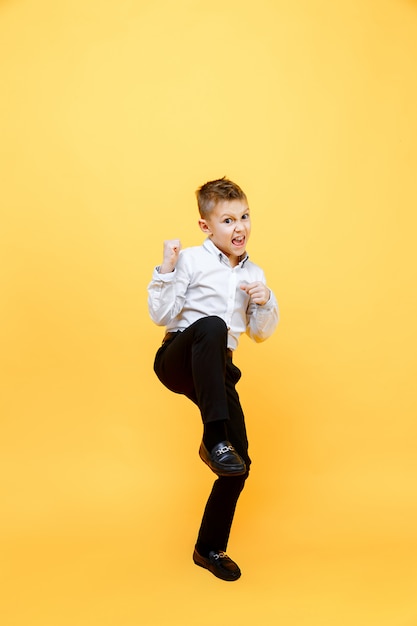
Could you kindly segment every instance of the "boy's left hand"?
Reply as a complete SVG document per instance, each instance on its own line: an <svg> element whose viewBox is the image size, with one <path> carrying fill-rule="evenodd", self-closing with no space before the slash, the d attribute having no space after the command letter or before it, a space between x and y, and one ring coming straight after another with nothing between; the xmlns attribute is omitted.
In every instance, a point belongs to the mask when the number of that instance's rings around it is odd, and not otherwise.
<svg viewBox="0 0 417 626"><path fill-rule="evenodd" d="M270 291L266 285L259 281L251 283L245 283L240 285L240 288L246 292L250 297L252 301L258 305L264 305L269 300L270 296Z"/></svg>

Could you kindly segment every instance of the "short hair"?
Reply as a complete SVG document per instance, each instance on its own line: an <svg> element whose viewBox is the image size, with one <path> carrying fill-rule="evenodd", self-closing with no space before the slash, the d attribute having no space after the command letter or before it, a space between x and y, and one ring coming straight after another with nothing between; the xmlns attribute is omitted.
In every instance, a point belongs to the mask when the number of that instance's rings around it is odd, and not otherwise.
<svg viewBox="0 0 417 626"><path fill-rule="evenodd" d="M200 215L203 219L207 218L217 203L221 201L238 199L247 201L246 195L238 185L225 177L223 178L208 182L201 186L196 192L198 207Z"/></svg>

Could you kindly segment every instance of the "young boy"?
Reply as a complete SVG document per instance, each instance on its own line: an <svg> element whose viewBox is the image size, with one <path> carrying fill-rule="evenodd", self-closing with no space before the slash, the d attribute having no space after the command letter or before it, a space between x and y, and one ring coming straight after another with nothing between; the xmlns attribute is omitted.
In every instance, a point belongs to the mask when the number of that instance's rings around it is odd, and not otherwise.
<svg viewBox="0 0 417 626"><path fill-rule="evenodd" d="M159 379L168 389L186 396L199 407L204 427L199 453L201 458L218 477L214 484L206 505L193 556L194 563L208 570L219 578L229 581L237 580L241 574L239 566L225 554L236 505L248 474L251 461L249 455L244 416L235 386L242 374L231 360L241 334L245 332L258 343L266 339L275 331L279 316L277 301L265 282L263 271L249 260L246 250L251 228L249 207L246 196L240 187L226 178L205 183L196 193L200 215L199 227L207 237L203 245L182 250L179 239L164 241L163 263L154 270L152 280L148 287L150 316L157 325L166 326L166 334L155 358L154 369Z"/></svg>

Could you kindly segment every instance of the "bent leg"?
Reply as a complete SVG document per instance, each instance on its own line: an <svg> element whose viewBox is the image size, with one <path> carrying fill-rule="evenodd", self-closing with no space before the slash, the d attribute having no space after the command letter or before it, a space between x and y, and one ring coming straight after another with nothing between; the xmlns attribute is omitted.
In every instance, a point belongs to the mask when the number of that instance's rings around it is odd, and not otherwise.
<svg viewBox="0 0 417 626"><path fill-rule="evenodd" d="M158 350L155 360L154 368L158 377L164 385L172 391L186 395L190 399L199 406L203 423L229 418L225 376L226 368L227 328L225 322L217 316L210 316L198 320Z"/></svg>

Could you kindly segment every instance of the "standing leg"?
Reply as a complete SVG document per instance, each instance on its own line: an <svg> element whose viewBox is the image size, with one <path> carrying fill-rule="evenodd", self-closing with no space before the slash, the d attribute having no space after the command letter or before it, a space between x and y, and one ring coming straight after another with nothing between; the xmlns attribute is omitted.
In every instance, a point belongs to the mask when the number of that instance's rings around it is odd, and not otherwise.
<svg viewBox="0 0 417 626"><path fill-rule="evenodd" d="M218 568L218 561L213 563L211 553L217 554L226 551L232 523L238 499L243 488L248 475L251 462L248 452L248 444L243 413L235 385L240 376L240 372L228 358L227 365L226 387L228 399L229 411L228 433L230 441L245 461L247 469L246 474L239 476L219 477L215 482L206 505L196 544L197 558L199 554L206 562L205 566L218 576L222 573Z"/></svg>
<svg viewBox="0 0 417 626"><path fill-rule="evenodd" d="M226 551L237 502L246 480L247 474L245 475L228 477L222 476L215 481L206 505L196 544L196 548L199 554L205 557L209 556L210 551Z"/></svg>

